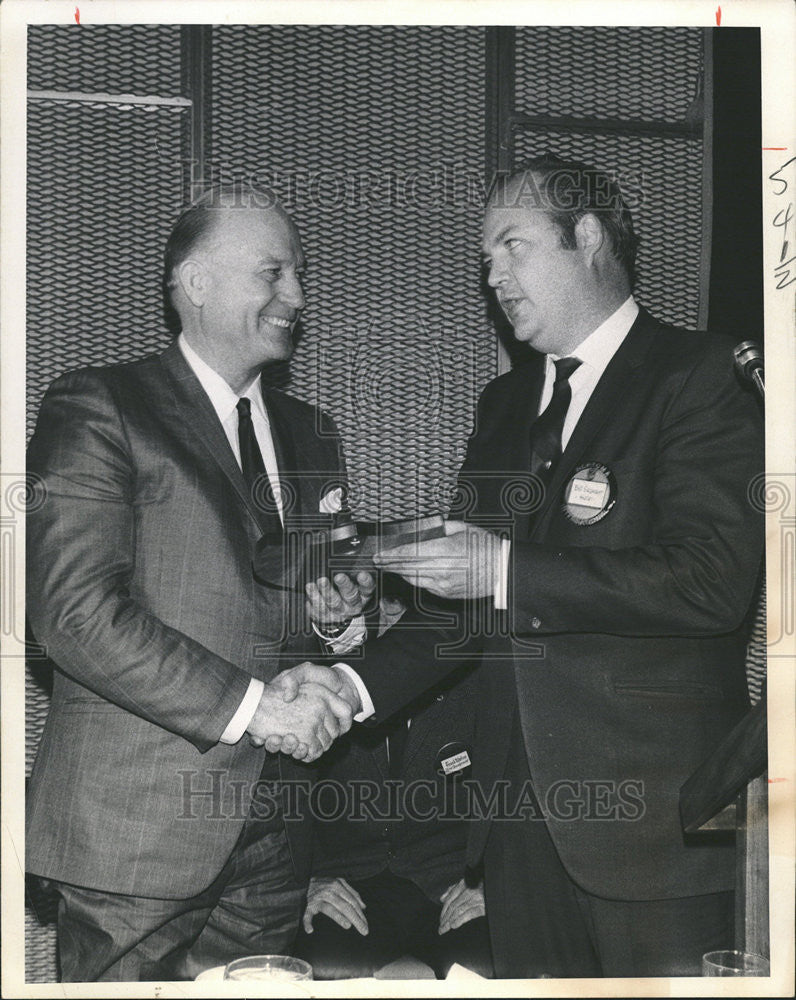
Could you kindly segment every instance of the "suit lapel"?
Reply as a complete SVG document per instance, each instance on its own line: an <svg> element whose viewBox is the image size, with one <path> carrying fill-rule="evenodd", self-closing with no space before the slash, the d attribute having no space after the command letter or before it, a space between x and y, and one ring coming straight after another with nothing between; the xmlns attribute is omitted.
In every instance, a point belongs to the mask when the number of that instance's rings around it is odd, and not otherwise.
<svg viewBox="0 0 796 1000"><path fill-rule="evenodd" d="M297 448L291 424L280 406L276 395L262 388L263 400L267 412L279 473L279 479L283 489L283 516L286 529L290 527L302 513L301 478L298 474L297 455Z"/></svg>
<svg viewBox="0 0 796 1000"><path fill-rule="evenodd" d="M528 504L515 504L511 501L517 496L523 497L528 491L530 449L530 427L536 417L544 379L544 355L537 355L512 374L513 383L509 383L494 408L482 414L484 426L476 439L478 445L462 468L460 478L463 484L470 484L476 495L476 506L469 516L478 523L481 516L485 527L493 526L494 518L506 518L512 509L511 517L514 535L519 538L527 536L530 515L522 509Z"/></svg>
<svg viewBox="0 0 796 1000"><path fill-rule="evenodd" d="M436 730L429 723L424 713L420 712L417 716L412 718L404 750L402 768L405 774L411 763L426 746Z"/></svg>
<svg viewBox="0 0 796 1000"><path fill-rule="evenodd" d="M531 459L531 427L539 414L539 404L544 386L545 368L545 356L541 354L530 363L534 367L529 373L528 394L525 400L525 408L521 419L519 413L517 426L521 429L514 439L516 451L513 458L516 463L516 468L530 471ZM533 522L538 516L537 510L520 509L515 516L515 529L517 538L527 538Z"/></svg>
<svg viewBox="0 0 796 1000"><path fill-rule="evenodd" d="M370 751L372 756L375 767L377 768L383 780L388 779L389 765L387 751L385 742L381 741Z"/></svg>
<svg viewBox="0 0 796 1000"><path fill-rule="evenodd" d="M536 534L543 518L556 498L560 496L562 489L578 462L583 460L591 443L607 420L615 414L617 408L629 390L629 384L642 364L653 339L656 323L644 310L640 310L639 315L598 382L556 466L546 490L545 500L534 521L532 533Z"/></svg>
<svg viewBox="0 0 796 1000"><path fill-rule="evenodd" d="M168 374L179 413L190 437L197 441L212 461L218 465L255 523L260 527L259 514L222 426L210 400L185 359L176 341L161 356L161 361Z"/></svg>
<svg viewBox="0 0 796 1000"><path fill-rule="evenodd" d="M527 473L530 468L530 443L531 427L537 417L545 378L545 355L537 355L528 365L529 371L526 386L527 395L520 397L522 408L516 415L516 433L507 435L512 451L508 468L514 468ZM539 515L534 511L529 512L521 508L514 517L516 537L523 538L528 536L531 523Z"/></svg>
<svg viewBox="0 0 796 1000"><path fill-rule="evenodd" d="M538 415L539 404L544 384L545 368L545 355L537 355L523 366L523 372L527 371L527 379L524 383L524 394L517 399L519 406L515 416L516 433L507 435L511 450L512 468L528 469L530 457L530 429Z"/></svg>

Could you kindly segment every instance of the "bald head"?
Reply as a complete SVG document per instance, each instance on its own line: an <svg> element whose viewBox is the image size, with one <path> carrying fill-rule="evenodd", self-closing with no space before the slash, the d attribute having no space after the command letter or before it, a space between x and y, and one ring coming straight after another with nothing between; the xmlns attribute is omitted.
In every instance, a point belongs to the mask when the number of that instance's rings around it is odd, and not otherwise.
<svg viewBox="0 0 796 1000"><path fill-rule="evenodd" d="M246 388L266 363L290 359L293 349L293 332L304 303L301 281L304 259L298 230L282 206L259 191L257 199L222 197L215 188L180 216L167 245L165 270L172 302L180 316L183 335L194 350L238 392Z"/></svg>
<svg viewBox="0 0 796 1000"><path fill-rule="evenodd" d="M234 182L213 185L183 211L173 226L165 247L163 276L164 286L176 308L173 292L177 286L175 279L175 269L198 248L207 246L216 231L227 217L228 212L243 212L249 209L271 210L289 219L272 189L258 187L248 182Z"/></svg>

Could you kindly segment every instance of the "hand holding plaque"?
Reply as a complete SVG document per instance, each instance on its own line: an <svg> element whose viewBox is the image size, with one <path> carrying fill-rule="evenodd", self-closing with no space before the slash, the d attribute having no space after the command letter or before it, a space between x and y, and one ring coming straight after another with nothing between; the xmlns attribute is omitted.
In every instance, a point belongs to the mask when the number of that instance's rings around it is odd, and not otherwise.
<svg viewBox="0 0 796 1000"><path fill-rule="evenodd" d="M336 573L331 582L326 576L305 584L306 604L308 616L322 631L328 627L338 627L367 611L371 606L375 606L376 579L374 574L361 570L353 577L345 573Z"/></svg>
<svg viewBox="0 0 796 1000"><path fill-rule="evenodd" d="M393 547L384 547L374 555L374 563L380 570L400 575L413 585L447 599L474 599L494 595L500 573L501 543L499 536L474 525L459 521L448 521L443 523L445 531L442 537L437 535Z"/></svg>

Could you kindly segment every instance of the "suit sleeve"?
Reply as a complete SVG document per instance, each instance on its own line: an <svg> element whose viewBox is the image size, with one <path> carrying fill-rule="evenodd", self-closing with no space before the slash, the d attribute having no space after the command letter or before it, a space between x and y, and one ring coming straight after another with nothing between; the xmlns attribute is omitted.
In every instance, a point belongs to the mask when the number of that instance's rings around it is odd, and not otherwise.
<svg viewBox="0 0 796 1000"><path fill-rule="evenodd" d="M347 656L344 661L360 676L374 705L375 714L366 720L368 725L379 724L455 672L479 660L483 647L483 628L479 615L488 612L487 602L472 602L469 607L463 602L438 599L424 592L417 592L417 602L398 623L389 628L380 638L369 640L361 652L361 657Z"/></svg>
<svg viewBox="0 0 796 1000"><path fill-rule="evenodd" d="M157 618L129 595L135 559L135 472L121 417L105 380L95 370L64 375L47 392L28 454L28 470L39 481L42 501L27 517L27 611L34 633L61 670L97 695L192 742L201 751L216 744L249 688L250 675Z"/></svg>
<svg viewBox="0 0 796 1000"><path fill-rule="evenodd" d="M762 422L756 400L737 384L727 351L706 351L693 365L667 407L659 431L656 454L651 456L650 473L654 478L651 542L626 548L552 545L513 541L509 571L510 624L516 632L595 632L639 636L660 635L707 636L731 632L741 625L747 613L760 567L763 542L763 516L752 501L753 486L763 469Z"/></svg>

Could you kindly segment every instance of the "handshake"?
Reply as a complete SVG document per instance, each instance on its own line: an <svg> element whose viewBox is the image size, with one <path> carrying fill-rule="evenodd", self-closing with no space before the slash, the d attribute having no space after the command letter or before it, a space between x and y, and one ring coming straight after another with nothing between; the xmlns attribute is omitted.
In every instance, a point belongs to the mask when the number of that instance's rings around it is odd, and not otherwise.
<svg viewBox="0 0 796 1000"><path fill-rule="evenodd" d="M351 728L353 718L362 708L359 695L351 679L343 670L305 662L280 673L265 689L247 731L253 745L266 747L269 752L281 752L308 763L315 760L330 747L333 741Z"/></svg>

